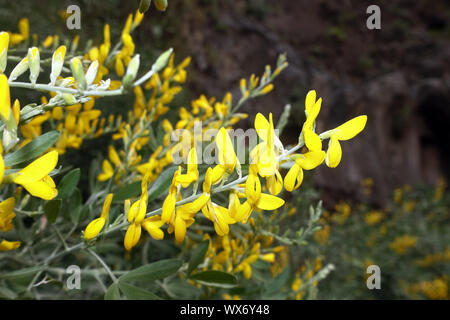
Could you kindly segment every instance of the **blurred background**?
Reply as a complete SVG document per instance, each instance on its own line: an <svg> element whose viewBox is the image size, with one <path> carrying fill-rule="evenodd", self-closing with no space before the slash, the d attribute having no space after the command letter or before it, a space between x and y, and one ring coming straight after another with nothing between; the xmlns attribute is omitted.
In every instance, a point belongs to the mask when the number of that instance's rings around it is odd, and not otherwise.
<svg viewBox="0 0 450 320"><path fill-rule="evenodd" d="M172 0L166 13L150 10L135 36L137 48L147 62L167 47L173 47L178 61L189 55L194 61L189 68L188 89L182 94L186 104L203 93L221 98L227 90L237 94L239 79L253 73L260 74L266 64L274 64L279 53L286 52L291 66L275 81L276 89L268 96L253 101L242 109L250 114L248 121L240 126L252 126L253 114L273 112L276 121L287 102L294 106L287 129L283 133L283 141L295 143L303 120L304 97L310 89L315 89L324 102L318 121L319 131L327 130L357 115L367 114L369 120L365 131L355 140L343 144L344 158L338 168L330 169L324 166L313 176L315 184L331 202L344 197L359 199L361 195L361 181L365 179L373 184L370 200L375 205L384 205L394 188L406 184L435 183L439 177L448 177L450 173L450 135L446 127L450 122L450 4L445 0L393 1L374 1L234 0ZM70 37L80 33L82 43L90 39L101 42L103 24L109 23L117 37L128 14L136 10L139 1L50 0L28 1L2 1L0 16L2 28L15 30L19 17L26 16L30 18L32 32L43 37L48 34L65 34ZM82 13L81 30L68 31L62 14L70 3L79 5ZM372 3L381 7L381 30L370 30L366 28L367 8Z"/></svg>

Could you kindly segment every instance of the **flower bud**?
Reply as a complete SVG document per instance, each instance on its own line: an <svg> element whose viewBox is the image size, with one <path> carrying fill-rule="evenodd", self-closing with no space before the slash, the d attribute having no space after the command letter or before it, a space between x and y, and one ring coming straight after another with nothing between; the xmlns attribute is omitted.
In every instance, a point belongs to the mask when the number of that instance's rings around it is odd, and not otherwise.
<svg viewBox="0 0 450 320"><path fill-rule="evenodd" d="M149 9L151 2L151 0L142 0L140 1L139 12L141 13L145 13Z"/></svg>
<svg viewBox="0 0 450 320"><path fill-rule="evenodd" d="M87 85L85 77L82 63L80 59L78 58L74 58L70 60L70 65L72 72L72 73L77 83L78 88L83 90L86 89Z"/></svg>
<svg viewBox="0 0 450 320"><path fill-rule="evenodd" d="M17 136L17 130L11 130L6 128L3 132L2 143L5 151L7 151L13 147L19 140L19 139Z"/></svg>
<svg viewBox="0 0 450 320"><path fill-rule="evenodd" d="M0 35L0 73L2 73L5 71L7 64L7 54L9 42L9 34L6 32L1 32Z"/></svg>
<svg viewBox="0 0 450 320"><path fill-rule="evenodd" d="M137 75L137 74L139 67L140 61L140 57L137 53L132 59L129 64L125 75L123 78L122 82L124 87L126 88L130 88Z"/></svg>
<svg viewBox="0 0 450 320"><path fill-rule="evenodd" d="M66 52L66 47L64 46L60 46L54 53L52 59L52 68L50 76L51 84L52 85L54 85L58 76L60 75L63 65Z"/></svg>
<svg viewBox="0 0 450 320"><path fill-rule="evenodd" d="M13 81L15 80L25 72L28 70L29 66L29 60L27 56L20 61L12 71L9 77L9 81Z"/></svg>
<svg viewBox="0 0 450 320"><path fill-rule="evenodd" d="M155 4L156 8L160 11L165 11L168 5L168 1L166 0L155 0Z"/></svg>
<svg viewBox="0 0 450 320"><path fill-rule="evenodd" d="M28 49L28 57L30 72L30 80L32 84L35 84L39 75L40 71L40 56L39 51L37 47L33 47Z"/></svg>
<svg viewBox="0 0 450 320"><path fill-rule="evenodd" d="M77 103L77 101L73 95L68 93L64 93L63 92L62 97L67 105L73 105Z"/></svg>
<svg viewBox="0 0 450 320"><path fill-rule="evenodd" d="M94 81L97 75L99 65L98 61L93 61L90 65L86 73L85 77L87 85L88 86L90 86Z"/></svg>
<svg viewBox="0 0 450 320"><path fill-rule="evenodd" d="M155 73L158 72L164 68L167 64L173 51L173 49L171 48L169 49L159 56L152 68L154 69Z"/></svg>

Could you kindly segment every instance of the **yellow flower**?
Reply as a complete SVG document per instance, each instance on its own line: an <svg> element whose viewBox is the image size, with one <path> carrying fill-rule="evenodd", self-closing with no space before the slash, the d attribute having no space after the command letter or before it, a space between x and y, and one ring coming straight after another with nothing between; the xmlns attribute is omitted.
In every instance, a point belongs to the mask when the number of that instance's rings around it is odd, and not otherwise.
<svg viewBox="0 0 450 320"><path fill-rule="evenodd" d="M365 217L365 221L367 224L371 226L380 223L383 218L383 213L379 211L372 211L368 213L367 213Z"/></svg>
<svg viewBox="0 0 450 320"><path fill-rule="evenodd" d="M310 151L317 151L322 149L322 142L319 136L314 132L315 126L315 120L320 112L322 100L320 97L316 102L316 91L312 90L308 92L305 101L305 113L307 118L303 126L302 132L304 138L305 144Z"/></svg>
<svg viewBox="0 0 450 320"><path fill-rule="evenodd" d="M190 150L190 151L187 157L187 173L185 174L178 175L176 180L176 184L181 184L183 188L187 188L190 184L198 180L199 175L198 170L198 164L197 153L195 147Z"/></svg>
<svg viewBox="0 0 450 320"><path fill-rule="evenodd" d="M9 33L5 32L0 32L0 73L2 73L5 71L7 64L7 55L9 43Z"/></svg>
<svg viewBox="0 0 450 320"><path fill-rule="evenodd" d="M320 165L323 161L325 157L325 152L321 150L319 151L311 151L304 154L300 154L292 156L292 158L297 158L294 164L290 169L286 175L284 181L284 186L287 191L292 191L298 188L301 184L303 180L303 170L310 170L315 168Z"/></svg>
<svg viewBox="0 0 450 320"><path fill-rule="evenodd" d="M417 242L417 237L412 236L408 235L402 235L404 236L399 236L394 239L389 245L391 249L397 253L397 254L402 255L410 248L415 246Z"/></svg>
<svg viewBox="0 0 450 320"><path fill-rule="evenodd" d="M23 18L19 20L18 26L20 34L26 39L29 37L29 22L27 18Z"/></svg>
<svg viewBox="0 0 450 320"><path fill-rule="evenodd" d="M11 111L10 90L8 82L8 78L3 74L0 74L0 115L3 121L7 122L10 119Z"/></svg>
<svg viewBox="0 0 450 320"><path fill-rule="evenodd" d="M164 224L164 223L161 219L160 215L156 215L150 217L146 219L142 222L142 227L148 232L151 237L157 240L161 240L164 238L164 234L161 228Z"/></svg>
<svg viewBox="0 0 450 320"><path fill-rule="evenodd" d="M51 35L47 36L46 38L42 44L44 48L48 48L49 47L53 44L54 40L53 36L49 36Z"/></svg>
<svg viewBox="0 0 450 320"><path fill-rule="evenodd" d="M255 118L255 128L258 135L263 141L253 148L250 154L253 163L256 163L258 167L258 173L263 177L273 176L275 174L278 167L278 155L283 151L283 145L275 133L273 122L272 113L269 114L269 121L260 113L258 113Z"/></svg>
<svg viewBox="0 0 450 320"><path fill-rule="evenodd" d="M218 152L218 160L219 164L213 168L213 185L221 180L227 175L231 174L235 168L240 171L240 165L234 150L232 142L225 128L221 127L217 135L215 140Z"/></svg>
<svg viewBox="0 0 450 320"><path fill-rule="evenodd" d="M89 240L97 236L103 228L106 222L109 212L111 203L114 195L111 193L107 195L105 199L100 217L90 222L86 228L84 234L85 240Z"/></svg>
<svg viewBox="0 0 450 320"><path fill-rule="evenodd" d="M14 214L15 198L11 197L1 202L0 203L0 231L5 232L10 231L13 227L12 221L16 215ZM17 241L11 242L3 239L0 243L0 251L8 251L17 249L20 246L21 242Z"/></svg>
<svg viewBox="0 0 450 320"><path fill-rule="evenodd" d="M325 161L327 165L331 168L335 168L340 163L342 155L342 150L339 141L343 141L348 140L354 137L362 131L366 125L367 119L367 115L363 115L357 117L350 120L338 127L328 132L327 133L330 139L328 149L326 155Z"/></svg>
<svg viewBox="0 0 450 320"><path fill-rule="evenodd" d="M170 186L168 195L163 202L161 219L163 222L168 223L172 218L173 212L174 214L178 188L176 182L177 176L181 174L181 167L178 167L178 170L175 172L173 177L171 186Z"/></svg>
<svg viewBox="0 0 450 320"><path fill-rule="evenodd" d="M14 175L13 182L21 185L32 195L47 200L51 200L57 195L58 191L52 178L48 174L55 168L58 161L58 151L52 151L37 159Z"/></svg>
<svg viewBox="0 0 450 320"><path fill-rule="evenodd" d="M141 194L140 199L134 202L131 207L128 213L128 221L130 224L126 232L124 240L124 246L127 251L130 251L138 242L140 238L142 230L142 224L144 220L146 215L148 196L148 186L149 172L143 178L141 184Z"/></svg>
<svg viewBox="0 0 450 320"><path fill-rule="evenodd" d="M8 251L17 249L21 244L21 242L19 241L15 241L11 242L6 240L2 240L0 243L0 251Z"/></svg>
<svg viewBox="0 0 450 320"><path fill-rule="evenodd" d="M268 210L270 211L275 210L282 206L285 203L283 199L270 194L261 193L261 186L259 178L257 174L257 167L255 164L251 164L249 174L245 186L245 195L248 199L241 206L238 200L237 205L237 212L235 215L234 220L239 221L246 222L255 208L262 210Z"/></svg>
<svg viewBox="0 0 450 320"><path fill-rule="evenodd" d="M13 227L12 221L16 215L13 211L15 204L15 197L11 197L1 202L0 203L0 231L5 232L9 231L14 228Z"/></svg>

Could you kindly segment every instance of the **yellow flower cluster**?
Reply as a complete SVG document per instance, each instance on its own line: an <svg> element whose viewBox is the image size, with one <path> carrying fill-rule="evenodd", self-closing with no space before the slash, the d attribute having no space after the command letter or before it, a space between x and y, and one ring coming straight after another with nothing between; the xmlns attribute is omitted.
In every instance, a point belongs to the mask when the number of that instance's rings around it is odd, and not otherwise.
<svg viewBox="0 0 450 320"><path fill-rule="evenodd" d="M315 133L315 121L321 106L321 99L315 101L315 90L308 93L305 103L305 111L307 118L300 136L301 144L287 152L275 132L272 114L269 114L269 120L259 113L255 117L255 129L260 141L250 152L250 160L247 177L242 177L241 166L234 149L232 141L226 128L245 116L232 113L231 94L227 93L221 103L203 96L192 102L192 112L182 107L179 112L180 119L174 127L183 131L178 142L170 144L168 136L173 133L173 125L165 118L162 123L165 132L164 147L159 146L150 157L147 163L142 164L137 154L143 144L151 143L151 134L146 134L148 129L141 127L168 111L164 104L168 104L179 91L178 87L169 88L172 81L181 82L185 80L185 68L190 61L188 59L174 69L172 56L166 69L162 73L162 77L156 72L143 88L153 92L147 103L143 89L136 87L135 92L136 99L132 118L142 120L121 126L116 138L120 137L128 150L123 156L127 155L128 164L124 166L114 148L110 147L109 160L104 160L102 165L103 171L97 178L102 182L120 176L121 172L134 167L147 181L142 180L142 195L139 201L140 216L128 213L130 226L125 237L125 247L129 250L138 243L141 234L140 227L146 215L145 209L147 205L145 195L147 183L152 181L163 168L170 163L173 155L177 152L187 161L186 173L180 165L172 178L172 182L162 206L160 217L150 217L156 224L168 224L168 233L174 233L176 242L183 242L188 227L193 224L198 213L213 223L216 232L221 238L229 234L229 225L241 222L246 223L254 210L276 210L284 204L284 200L277 196L284 188L288 191L293 191L301 185L303 178L303 170L312 170L324 161L331 167L335 167L340 162L341 154L339 141L350 139L363 130L366 122L366 116L358 117L320 136ZM198 168L197 139L194 128L196 121L206 121L207 125L202 127L202 135L209 129L218 129L215 139L217 165L208 168L204 174L202 194L195 194L201 178ZM274 86L267 84L265 73L260 83L259 77L251 76L248 86L246 81L241 81L242 100L250 97L259 85L258 95L270 92ZM213 200L212 195L216 189L229 190L228 205L224 206ZM286 162L293 164L283 180L280 171L280 165ZM193 185L194 195L183 201L182 191ZM322 139L330 139L330 146L327 152L322 151ZM293 155L293 151L300 149L304 143L310 151ZM228 179L237 175L238 178L231 183L229 188L223 188ZM263 193L261 179L265 179L265 185L269 193Z"/></svg>
<svg viewBox="0 0 450 320"><path fill-rule="evenodd" d="M446 263L450 262L450 247L448 247L442 252L440 252L432 254L427 254L424 258L417 261L417 264L420 266L426 267L434 265L440 263Z"/></svg>
<svg viewBox="0 0 450 320"><path fill-rule="evenodd" d="M51 151L40 157L22 169L5 175L5 167L3 155L4 151L0 144L0 183L5 184L17 184L22 186L33 196L46 200L54 199L58 192L55 184L49 173L56 167L58 160L58 155L57 151ZM10 90L6 76L2 74L0 76L0 116L4 122L8 125L12 124L17 127L19 117L18 112L20 105L17 99L11 109L10 94ZM13 228L12 221L15 216L14 209L16 198L12 197L5 200L0 203L0 231L7 232ZM20 242L16 241L10 242L3 239L0 245L0 251L13 250L20 246ZM13 148L9 144L8 148Z"/></svg>
<svg viewBox="0 0 450 320"><path fill-rule="evenodd" d="M221 237L217 237L211 241L209 234L205 234L204 238L210 240L210 244L206 256L210 264L204 266L204 270L209 269L230 272L236 274L241 272L246 279L252 278L252 264L259 260L267 262L271 264L273 268L277 268L277 265L282 264L281 269L286 265L280 260L280 254L287 249L285 246L273 246L273 238L269 236L263 236L259 235L255 237L252 233L247 233L240 239L229 235Z"/></svg>
<svg viewBox="0 0 450 320"><path fill-rule="evenodd" d="M420 293L424 295L430 299L439 300L445 300L449 299L448 284L448 276L443 276L445 277L436 278L430 281L424 281L411 285L408 291L414 294Z"/></svg>
<svg viewBox="0 0 450 320"><path fill-rule="evenodd" d="M399 255L402 255L406 253L408 249L409 249L415 246L417 242L417 237L412 236L408 235L402 235L404 236L399 236L394 239L389 245L389 247Z"/></svg>

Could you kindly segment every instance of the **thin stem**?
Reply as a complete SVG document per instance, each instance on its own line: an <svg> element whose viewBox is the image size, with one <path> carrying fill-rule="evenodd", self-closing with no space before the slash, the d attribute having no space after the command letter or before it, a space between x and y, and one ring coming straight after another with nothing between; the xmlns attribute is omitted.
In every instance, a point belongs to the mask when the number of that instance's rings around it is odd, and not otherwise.
<svg viewBox="0 0 450 320"><path fill-rule="evenodd" d="M115 96L120 95L124 93L123 87L115 90L104 91L94 90L89 90L85 91L74 89L43 84L34 84L23 82L16 82L12 81L14 82L9 82L9 87L13 87L42 90L52 92L58 92L74 94L79 94L83 96Z"/></svg>
<svg viewBox="0 0 450 320"><path fill-rule="evenodd" d="M115 284L116 282L117 284L118 280L111 270L103 260L100 256L98 256L92 249L88 249L89 253L93 255L100 263L109 275Z"/></svg>

